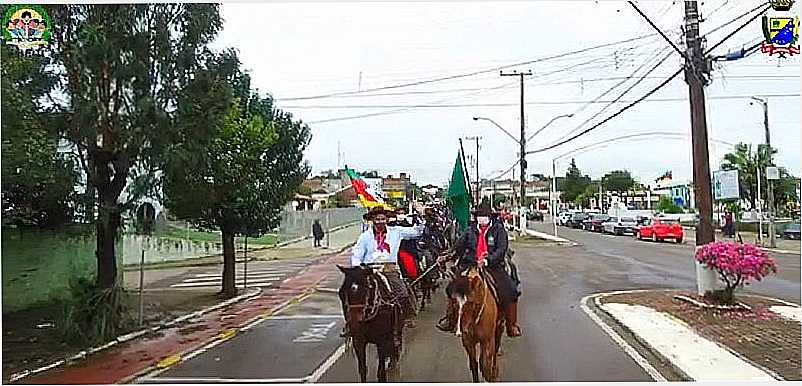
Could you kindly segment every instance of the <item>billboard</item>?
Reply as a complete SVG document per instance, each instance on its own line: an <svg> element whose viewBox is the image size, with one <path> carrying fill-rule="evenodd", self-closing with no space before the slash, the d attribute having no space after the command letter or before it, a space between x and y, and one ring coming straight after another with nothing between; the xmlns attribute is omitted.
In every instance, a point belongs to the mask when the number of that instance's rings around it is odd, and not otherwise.
<svg viewBox="0 0 802 386"><path fill-rule="evenodd" d="M713 196L715 200L736 199L740 198L739 182L737 170L720 170L713 173Z"/></svg>

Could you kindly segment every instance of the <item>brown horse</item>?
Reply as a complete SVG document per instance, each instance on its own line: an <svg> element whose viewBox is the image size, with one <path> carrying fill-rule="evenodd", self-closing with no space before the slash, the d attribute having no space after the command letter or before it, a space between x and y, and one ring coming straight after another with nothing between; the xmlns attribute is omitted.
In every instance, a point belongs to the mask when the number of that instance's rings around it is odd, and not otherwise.
<svg viewBox="0 0 802 386"><path fill-rule="evenodd" d="M403 322L402 312L399 303L387 300L392 297L389 285L384 277L378 272L370 268L355 267L348 268L337 265L345 276L343 287L346 289L345 300L348 315L347 322L352 338L352 345L357 356L359 373L361 382L366 382L367 371L366 358L366 347L368 343L376 344L378 360L377 376L378 382L387 382L387 371L398 370L398 363L401 350ZM389 369L385 368L388 358L390 362Z"/></svg>
<svg viewBox="0 0 802 386"><path fill-rule="evenodd" d="M485 276L480 268L473 266L457 275L450 284L447 292L456 302L458 308L457 315L457 326L456 335L461 337L462 343L468 357L469 365L472 375L473 382L479 382L478 368L480 367L484 380L490 382L500 381L499 373L498 358L502 334L504 327L502 314ZM477 343L480 347L480 353L476 351Z"/></svg>

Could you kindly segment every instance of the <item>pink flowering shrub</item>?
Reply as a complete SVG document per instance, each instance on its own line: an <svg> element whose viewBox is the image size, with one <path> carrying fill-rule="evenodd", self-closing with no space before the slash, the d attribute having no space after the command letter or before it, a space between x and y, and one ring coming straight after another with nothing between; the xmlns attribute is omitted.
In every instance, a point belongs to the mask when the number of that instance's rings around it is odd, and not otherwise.
<svg viewBox="0 0 802 386"><path fill-rule="evenodd" d="M734 290L754 280L760 281L769 274L777 272L776 264L765 251L752 244L720 241L715 241L697 248L695 255L696 260L705 265L708 269L712 269L718 272L720 278L725 282L726 286L723 295L723 301L730 304L734 303Z"/></svg>

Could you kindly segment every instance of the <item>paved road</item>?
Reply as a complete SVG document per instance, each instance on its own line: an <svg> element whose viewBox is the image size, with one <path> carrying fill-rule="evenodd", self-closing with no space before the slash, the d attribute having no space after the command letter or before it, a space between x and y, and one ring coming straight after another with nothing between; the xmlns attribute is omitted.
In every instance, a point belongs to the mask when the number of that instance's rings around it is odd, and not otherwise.
<svg viewBox="0 0 802 386"><path fill-rule="evenodd" d="M580 299L588 294L614 290L648 288L694 288L694 269L690 259L693 246L667 243L639 242L630 237L613 237L560 228L561 235L582 244L574 247L513 242L524 294L520 301L520 321L525 335L517 339L504 338L501 362L501 380L506 381L651 381L650 377L605 334L579 307ZM319 292L311 297L289 308L276 318L264 322L150 380L158 383L179 382L304 382L313 373L317 382L358 382L357 367L352 352L339 350L344 342L338 336L342 321L336 294L328 292ZM407 331L401 365L401 382L469 382L470 377L466 358L458 338L441 332L433 326L444 310L444 294L439 291L431 308L420 314L418 328ZM751 291L798 302L800 297L799 255L775 255L781 270L779 276L753 286ZM369 347L369 381L375 381L375 348ZM335 270L321 288L336 288L341 278ZM548 230L548 224L531 224L535 229Z"/></svg>
<svg viewBox="0 0 802 386"><path fill-rule="evenodd" d="M558 226L558 235L581 244L583 250L609 259L630 262L643 271L635 276L621 277L631 283L642 283L646 287L651 279L641 280L641 275L664 277L663 285L670 287L682 287L695 288L695 270L692 259L695 246L692 241L677 245L671 241L654 243L647 241L640 241L630 236L611 236ZM754 283L747 287L749 292L780 298L784 300L800 303L800 255L783 253L769 252L778 265L778 274L763 281ZM547 221L542 223L530 222L528 228L553 234L553 225Z"/></svg>

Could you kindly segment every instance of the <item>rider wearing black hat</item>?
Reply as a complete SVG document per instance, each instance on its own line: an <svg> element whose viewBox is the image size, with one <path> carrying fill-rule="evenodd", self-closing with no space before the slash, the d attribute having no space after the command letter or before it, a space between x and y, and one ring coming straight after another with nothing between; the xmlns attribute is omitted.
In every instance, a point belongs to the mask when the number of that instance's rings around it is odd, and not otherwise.
<svg viewBox="0 0 802 386"><path fill-rule="evenodd" d="M472 265L482 265L489 272L494 282L498 297L505 316L507 335L511 337L516 337L522 334L517 322L517 300L520 295L513 280L505 269L508 244L508 235L503 225L499 221L492 219L492 211L488 203L481 203L475 212L476 223L470 225L466 231L456 243L456 256L460 257L457 265L460 270ZM452 332L456 330L456 308L453 300L449 295L449 303L446 316L438 322L437 327L443 331Z"/></svg>

